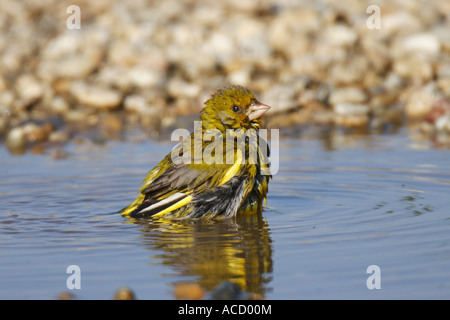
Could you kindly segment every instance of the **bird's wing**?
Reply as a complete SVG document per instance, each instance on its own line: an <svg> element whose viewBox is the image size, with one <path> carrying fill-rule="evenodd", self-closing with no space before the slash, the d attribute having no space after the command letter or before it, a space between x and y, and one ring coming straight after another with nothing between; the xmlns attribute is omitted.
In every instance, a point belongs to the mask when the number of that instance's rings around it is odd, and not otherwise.
<svg viewBox="0 0 450 320"><path fill-rule="evenodd" d="M233 163L217 163L213 162L208 164L204 161L200 163L179 163L179 154L170 154L157 166L149 173L141 190L141 194L136 201L123 211L122 213L126 215L130 215L160 216L180 208L188 204L192 199L194 194L225 184L234 176L240 173L244 168L243 164L244 162L242 153L239 149L233 150L226 150L234 153L234 159ZM200 150L204 150L204 146Z"/></svg>

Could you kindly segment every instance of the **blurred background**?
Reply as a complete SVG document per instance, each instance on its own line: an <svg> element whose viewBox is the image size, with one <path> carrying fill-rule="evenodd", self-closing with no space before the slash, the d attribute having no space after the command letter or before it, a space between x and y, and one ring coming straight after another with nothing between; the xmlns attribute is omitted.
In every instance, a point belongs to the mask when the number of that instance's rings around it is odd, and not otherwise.
<svg viewBox="0 0 450 320"><path fill-rule="evenodd" d="M173 0L135 1L12 1L0 0L0 138L12 153L23 153L28 147L38 153L55 147L59 148L72 139L87 139L99 143L112 139L140 139L164 137L175 127L191 128L209 94L228 84L240 84L254 91L259 100L273 107L266 117L268 127L280 129L282 134L298 136L305 132L342 130L346 133L391 133L406 125L422 136L448 148L450 127L450 1L366 1L238 0L216 1Z"/></svg>
<svg viewBox="0 0 450 320"><path fill-rule="evenodd" d="M299 0L172 0L124 1L0 0L0 299L50 299L67 290L67 266L77 265L81 271L81 290L71 290L68 298L107 299L120 287L130 287L139 299L203 298L229 291L231 282L242 291L227 298L278 299L448 299L450 295L450 225L448 188L450 183L450 1L434 0L313 1ZM272 151L279 151L279 170L270 183L266 208L261 215L240 217L226 221L130 221L117 212L135 199L144 177L175 145L170 139L173 128L192 129L204 102L220 87L237 83L253 91L260 101L273 107L263 116L267 129L279 129L280 137ZM374 265L381 269L381 290L371 290L366 284L368 266Z"/></svg>

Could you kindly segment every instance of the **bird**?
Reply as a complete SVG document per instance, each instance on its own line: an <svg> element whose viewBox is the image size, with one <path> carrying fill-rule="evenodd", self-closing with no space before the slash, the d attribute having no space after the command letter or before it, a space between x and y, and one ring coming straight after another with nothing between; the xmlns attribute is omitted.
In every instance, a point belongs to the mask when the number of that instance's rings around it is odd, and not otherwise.
<svg viewBox="0 0 450 320"><path fill-rule="evenodd" d="M200 121L196 128L154 167L145 178L137 198L120 212L123 216L131 218L196 219L222 219L235 217L239 214L260 214L263 209L263 201L267 202L268 184L272 176L270 172L270 152L267 141L257 135L262 125L261 116L271 108L267 105L259 102L251 91L239 85L225 86L213 94L206 102L200 113Z"/></svg>

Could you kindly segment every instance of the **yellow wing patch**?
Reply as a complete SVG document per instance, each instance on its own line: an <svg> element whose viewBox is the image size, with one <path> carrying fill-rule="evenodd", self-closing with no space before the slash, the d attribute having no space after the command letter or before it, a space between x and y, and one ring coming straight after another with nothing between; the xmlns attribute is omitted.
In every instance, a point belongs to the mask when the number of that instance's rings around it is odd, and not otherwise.
<svg viewBox="0 0 450 320"><path fill-rule="evenodd" d="M236 158L236 160L232 167L229 169L228 170L222 178L219 183L219 185L222 185L226 183L233 177L237 174L240 169L240 167L242 164L243 158L242 153L240 149L237 149Z"/></svg>
<svg viewBox="0 0 450 320"><path fill-rule="evenodd" d="M165 209L158 213L153 215L153 217L160 217L164 215L169 212L173 211L182 207L186 205L192 200L193 196L191 195L190 195L177 202L171 206Z"/></svg>

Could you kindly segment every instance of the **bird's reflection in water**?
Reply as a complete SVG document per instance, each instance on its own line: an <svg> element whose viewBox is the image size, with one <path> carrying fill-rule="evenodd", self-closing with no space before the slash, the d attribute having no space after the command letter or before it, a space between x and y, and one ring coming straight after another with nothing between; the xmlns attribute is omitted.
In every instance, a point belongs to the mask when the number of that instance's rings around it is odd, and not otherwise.
<svg viewBox="0 0 450 320"><path fill-rule="evenodd" d="M163 252L150 258L155 262L170 266L174 270L182 276L195 276L198 280L198 284L209 291L223 281L227 280L239 285L243 291L264 295L268 290L267 285L271 278L272 268L272 248L269 229L266 221L259 215L246 215L234 219L210 221L193 220L187 221L138 221L142 226L144 244L152 250L159 250Z"/></svg>

